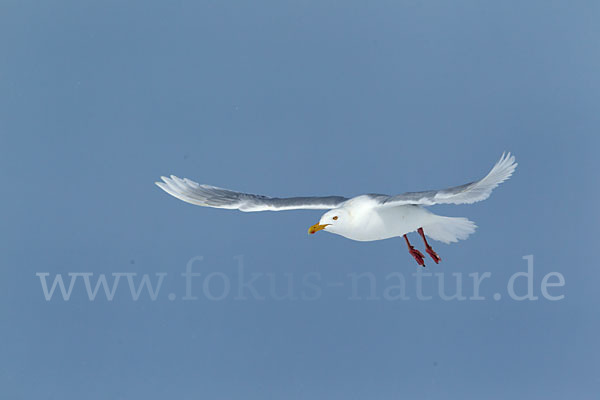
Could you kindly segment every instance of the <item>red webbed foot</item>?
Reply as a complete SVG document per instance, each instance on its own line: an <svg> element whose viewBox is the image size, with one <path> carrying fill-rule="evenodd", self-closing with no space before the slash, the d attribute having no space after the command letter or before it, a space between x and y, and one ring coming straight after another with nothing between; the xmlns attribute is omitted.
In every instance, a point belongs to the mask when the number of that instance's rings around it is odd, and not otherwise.
<svg viewBox="0 0 600 400"><path fill-rule="evenodd" d="M422 238L426 247L426 251L434 261L437 265L442 259L441 258L433 249L428 243L424 233L423 228L419 228L417 231Z"/></svg>
<svg viewBox="0 0 600 400"><path fill-rule="evenodd" d="M426 246L426 251L430 256L437 265L440 261L442 261L441 257L430 247L432 246L428 246L427 248Z"/></svg>
<svg viewBox="0 0 600 400"><path fill-rule="evenodd" d="M418 264L419 265L425 267L425 260L424 262L425 257L420 251L416 249L412 246L409 247L409 252L413 257Z"/></svg>
<svg viewBox="0 0 600 400"><path fill-rule="evenodd" d="M420 251L414 248L410 243L407 236L405 235L404 234L404 238L406 242L409 252L413 257L418 264L419 265L425 267L424 256Z"/></svg>

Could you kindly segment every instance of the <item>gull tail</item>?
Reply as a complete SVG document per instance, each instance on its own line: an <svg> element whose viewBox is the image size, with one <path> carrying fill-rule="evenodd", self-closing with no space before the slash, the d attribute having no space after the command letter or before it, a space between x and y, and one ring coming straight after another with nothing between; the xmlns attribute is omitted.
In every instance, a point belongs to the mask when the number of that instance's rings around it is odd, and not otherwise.
<svg viewBox="0 0 600 400"><path fill-rule="evenodd" d="M440 241L447 244L466 239L470 234L474 233L477 227L474 222L462 217L449 217L434 215L433 214L430 222L423 226L424 234L434 240Z"/></svg>

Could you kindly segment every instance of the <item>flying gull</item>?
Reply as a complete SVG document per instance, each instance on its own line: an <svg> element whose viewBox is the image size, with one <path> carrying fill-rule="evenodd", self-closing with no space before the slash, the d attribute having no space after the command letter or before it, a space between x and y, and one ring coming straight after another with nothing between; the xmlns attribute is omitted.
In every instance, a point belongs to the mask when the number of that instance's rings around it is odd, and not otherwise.
<svg viewBox="0 0 600 400"><path fill-rule="evenodd" d="M295 210L300 209L329 210L320 218L319 222L309 228L308 233L313 234L321 230L333 233L357 241L371 241L397 237L404 237L410 253L419 265L425 266L425 256L410 244L407 234L416 231L423 239L426 251L437 265L441 259L428 242L426 237L445 243L450 243L465 239L476 230L476 225L466 218L441 216L434 214L424 207L439 204L469 204L487 199L493 190L512 175L517 165L514 156L505 153L486 176L480 180L447 189L405 193L400 195L366 194L350 198L338 196L278 198L239 192L208 185L199 184L187 178L182 179L173 175L169 178L161 176L162 182L155 182L159 187L171 195L186 202L201 206L228 209L235 209L246 212Z"/></svg>

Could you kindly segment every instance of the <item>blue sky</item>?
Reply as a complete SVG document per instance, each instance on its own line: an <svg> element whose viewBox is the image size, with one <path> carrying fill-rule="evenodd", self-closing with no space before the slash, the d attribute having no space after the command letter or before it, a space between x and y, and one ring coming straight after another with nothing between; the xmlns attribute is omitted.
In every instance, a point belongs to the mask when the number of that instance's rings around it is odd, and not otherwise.
<svg viewBox="0 0 600 400"><path fill-rule="evenodd" d="M597 284L600 275L595 254L598 233L597 186L600 83L600 8L597 2L408 2L247 2L65 1L52 4L10 0L0 4L0 176L4 183L0 211L0 319L0 392L3 398L75 399L196 398L377 399L416 398L438 399L587 398L599 391ZM461 273L466 293L471 273L492 274L482 285L483 301L418 300L410 286L417 268L401 239L362 243L327 234L307 235L307 228L319 220L320 212L244 213L195 207L170 197L152 184L160 175L175 174L204 183L273 196L397 193L457 185L482 177L505 150L512 151L520 164L514 176L480 204L432 208L438 214L468 217L480 227L470 239L450 246L432 242L444 261L425 272L445 274L451 292L452 273ZM88 298L80 277L68 302L57 296L46 302L37 273L63 274L73 272L98 274L167 274L155 302L144 292L133 302L124 276L113 300ZM284 292L288 276L300 290L310 273L319 278L320 294L316 300L275 300L268 290L270 276ZM507 282L514 273L527 271L526 255L534 255L534 301L514 301L507 294ZM264 300L234 298L239 274L239 255L247 278L258 273ZM391 301L382 297L390 275L398 272L407 278L409 300ZM554 271L564 276L565 286L549 289L565 298L554 302L540 296L542 277ZM198 300L183 300L185 265L196 255L194 293ZM376 299L368 300L370 287L361 283L353 294L348 276L370 272L376 281ZM228 278L232 294L217 302L207 298L202 284L210 273L217 295ZM527 289L522 279L515 289L521 294Z"/></svg>

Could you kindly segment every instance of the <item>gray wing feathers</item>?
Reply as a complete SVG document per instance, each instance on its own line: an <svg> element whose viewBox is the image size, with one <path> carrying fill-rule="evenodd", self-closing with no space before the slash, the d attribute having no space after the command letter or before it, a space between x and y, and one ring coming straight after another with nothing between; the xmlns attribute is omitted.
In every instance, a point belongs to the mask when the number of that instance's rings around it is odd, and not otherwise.
<svg viewBox="0 0 600 400"><path fill-rule="evenodd" d="M487 199L490 195L493 189L506 180L513 174L518 164L515 161L515 157L509 153L505 154L503 152L502 156L489 173L483 179L462 185L441 190L437 190L418 192L410 192L395 196L377 196L377 200L383 205L388 205L393 206L407 204L432 205L437 204L469 204Z"/></svg>
<svg viewBox="0 0 600 400"><path fill-rule="evenodd" d="M259 195L238 192L209 185L199 184L186 178L182 179L171 174L171 178L161 177L163 182L155 182L158 186L166 192L179 199L192 204L209 207L229 209L236 209L247 212L260 211L278 211L298 209L331 209L337 207L348 199L339 196L319 197L307 197L275 198Z"/></svg>

